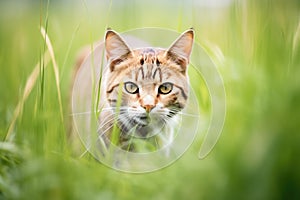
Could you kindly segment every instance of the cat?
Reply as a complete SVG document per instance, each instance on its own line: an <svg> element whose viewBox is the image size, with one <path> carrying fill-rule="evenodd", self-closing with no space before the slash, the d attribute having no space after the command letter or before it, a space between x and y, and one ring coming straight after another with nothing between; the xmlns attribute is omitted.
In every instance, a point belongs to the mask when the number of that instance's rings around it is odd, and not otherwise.
<svg viewBox="0 0 300 200"><path fill-rule="evenodd" d="M145 152L157 150L171 144L176 132L176 127L180 121L180 112L185 108L189 94L189 80L187 72L194 40L194 30L191 28L182 33L167 49L152 47L147 47L131 49L131 48L120 34L111 29L107 29L104 39L104 48L106 60L106 66L101 78L100 95L100 103L98 107L100 114L98 120L98 135L99 143L104 144L105 148L109 149L112 144L124 150L132 152ZM81 59L78 65L82 63Z"/></svg>
<svg viewBox="0 0 300 200"><path fill-rule="evenodd" d="M100 120L99 132L104 134L112 141L113 128L115 123L115 131L117 126L118 133L117 144L123 149L133 151L137 151L132 139L152 141L151 140L155 139L154 144L155 148L160 148L171 143L174 136L174 127L178 121L176 114L184 108L188 98L189 89L189 84L187 70L193 45L194 33L193 29L190 29L181 34L177 40L167 49L150 47L134 49L131 49L122 37L115 31L108 29L105 35L105 49L108 69L105 74L101 93L106 95L106 109L100 116Z"/></svg>

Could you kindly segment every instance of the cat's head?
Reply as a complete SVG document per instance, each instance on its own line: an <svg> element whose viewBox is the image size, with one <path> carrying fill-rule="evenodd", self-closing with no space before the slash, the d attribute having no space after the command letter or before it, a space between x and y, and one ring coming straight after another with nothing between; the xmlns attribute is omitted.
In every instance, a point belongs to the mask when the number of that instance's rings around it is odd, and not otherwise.
<svg viewBox="0 0 300 200"><path fill-rule="evenodd" d="M193 29L189 29L183 33L173 42L168 49L156 48L147 48L131 49L121 37L119 34L111 30L107 30L105 40L106 57L108 62L108 72L106 82L106 94L107 100L111 107L115 108L120 107L119 121L125 130L129 130L133 128L139 129L145 132L158 126L162 127L166 123L175 115L184 108L188 98L188 82L187 69L193 44L194 34Z"/></svg>

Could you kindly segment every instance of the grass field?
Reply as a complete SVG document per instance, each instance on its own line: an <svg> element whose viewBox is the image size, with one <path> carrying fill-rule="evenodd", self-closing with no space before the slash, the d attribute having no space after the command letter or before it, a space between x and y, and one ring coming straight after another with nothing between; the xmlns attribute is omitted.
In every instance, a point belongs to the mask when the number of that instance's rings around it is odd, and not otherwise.
<svg viewBox="0 0 300 200"><path fill-rule="evenodd" d="M0 1L0 8L0 131L0 199L244 199L300 199L300 136L299 132L300 102L300 4L297 0L209 1L160 1L156 0L148 1L95 1L89 0L39 1ZM118 172L102 165L87 154L80 156L85 150L76 137L68 139L69 123L71 119L69 99L72 73L76 57L81 47L101 39L108 26L120 32L146 27L158 27L181 32L193 26L196 33L196 42L206 50L222 76L226 91L226 118L221 137L212 152L203 160L197 159L202 140L198 137L182 158L170 166L155 172L137 175ZM40 30L43 26L51 41L56 64L43 56L48 50ZM202 101L200 93L199 103L204 111L210 112L210 103ZM32 73L36 67L36 74Z"/></svg>

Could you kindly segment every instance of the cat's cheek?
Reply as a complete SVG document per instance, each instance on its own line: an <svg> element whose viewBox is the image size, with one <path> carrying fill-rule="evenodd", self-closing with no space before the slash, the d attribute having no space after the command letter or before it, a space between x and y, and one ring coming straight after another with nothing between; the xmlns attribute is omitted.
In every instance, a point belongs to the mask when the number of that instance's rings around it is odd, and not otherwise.
<svg viewBox="0 0 300 200"><path fill-rule="evenodd" d="M127 106L132 107L130 108L136 109L140 106L139 102L135 100L131 100L130 103L129 102Z"/></svg>
<svg viewBox="0 0 300 200"><path fill-rule="evenodd" d="M153 108L153 112L158 112L164 108L165 106L160 100L156 105L154 109Z"/></svg>
<svg viewBox="0 0 300 200"><path fill-rule="evenodd" d="M123 106L133 107L135 106L130 104L132 104L133 101L134 103L134 98L130 97L133 95L128 95L128 94L123 92L121 98L121 104ZM117 94L116 99L119 99L120 98Z"/></svg>
<svg viewBox="0 0 300 200"><path fill-rule="evenodd" d="M128 108L127 110L128 116L130 119L134 118L136 114L132 109L133 108Z"/></svg>
<svg viewBox="0 0 300 200"><path fill-rule="evenodd" d="M171 99L172 99L170 94L166 95L161 95L159 101L161 105L161 108L163 108L170 104Z"/></svg>

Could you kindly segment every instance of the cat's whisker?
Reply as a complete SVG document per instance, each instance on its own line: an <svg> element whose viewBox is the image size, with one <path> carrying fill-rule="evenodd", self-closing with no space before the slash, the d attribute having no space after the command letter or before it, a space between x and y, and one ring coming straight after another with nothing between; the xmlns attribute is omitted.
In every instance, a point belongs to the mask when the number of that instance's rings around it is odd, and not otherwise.
<svg viewBox="0 0 300 200"><path fill-rule="evenodd" d="M164 126L162 127L164 127L169 124L170 124L170 119L162 118L164 122Z"/></svg>
<svg viewBox="0 0 300 200"><path fill-rule="evenodd" d="M127 106L109 106L111 107L103 108L104 109L126 109L129 107Z"/></svg>
<svg viewBox="0 0 300 200"><path fill-rule="evenodd" d="M168 119L166 119L164 115L161 115L161 118L163 122L162 127L163 129L168 123Z"/></svg>
<svg viewBox="0 0 300 200"><path fill-rule="evenodd" d="M200 116L198 115L189 113L179 112L176 114L180 115L189 116L190 117L194 117L198 118Z"/></svg>
<svg viewBox="0 0 300 200"><path fill-rule="evenodd" d="M106 122L109 118L113 117L111 118L118 117L113 113L109 113L109 115L105 116L105 118L101 120L100 126L103 122Z"/></svg>
<svg viewBox="0 0 300 200"><path fill-rule="evenodd" d="M110 107L108 108L104 108L100 110L94 111L79 112L74 113L70 113L69 116L83 115L92 114L92 113L94 114L98 112L103 113L101 112L105 112L114 111L114 108ZM126 107L122 108L121 106L120 111L122 111L122 109L124 109L125 111Z"/></svg>
<svg viewBox="0 0 300 200"><path fill-rule="evenodd" d="M173 116L164 115L163 117L162 115L162 119L166 122L164 123L169 124L172 122L175 122L177 125L179 123L179 119Z"/></svg>
<svg viewBox="0 0 300 200"><path fill-rule="evenodd" d="M105 121L105 123L99 125L97 132L98 131L99 132L102 128L111 123L114 125L114 123L112 122L117 121L117 117L114 117L110 119Z"/></svg>
<svg viewBox="0 0 300 200"><path fill-rule="evenodd" d="M119 122L120 116L122 117L120 114L119 116L115 116L111 119L105 123L105 125L102 125L104 126L98 128L98 131L102 130L100 129L102 128L106 125L108 124L111 123L104 131L102 131L100 135L103 135L104 134L112 128L115 124ZM111 122L116 121L113 123Z"/></svg>
<svg viewBox="0 0 300 200"><path fill-rule="evenodd" d="M129 118L125 116L121 116L120 120L119 118L121 126L120 128L122 131L121 135L124 135L126 131L129 132L133 129L131 128L130 128L132 124L131 125L132 119L133 118Z"/></svg>
<svg viewBox="0 0 300 200"><path fill-rule="evenodd" d="M105 136L107 132L110 131L110 130L114 125L115 124L111 124L110 126L103 131L102 130L101 135L100 133L98 137L103 137L104 134Z"/></svg>
<svg viewBox="0 0 300 200"><path fill-rule="evenodd" d="M108 118L112 116L117 117L125 113L124 110L121 110L120 113L117 114L112 111L111 114L110 112L108 116L105 116L105 118L100 120L103 122L106 121Z"/></svg>
<svg viewBox="0 0 300 200"><path fill-rule="evenodd" d="M95 113L97 112L87 111L85 112L79 112L68 114L71 116L81 115L85 115Z"/></svg>
<svg viewBox="0 0 300 200"><path fill-rule="evenodd" d="M125 106L118 106L114 107L110 106L111 107L105 107L97 110L97 112L106 111L113 111L114 109L118 109L123 110L121 109L126 109L129 107Z"/></svg>
<svg viewBox="0 0 300 200"><path fill-rule="evenodd" d="M123 126L124 122L125 119L126 121L126 117L123 115L119 115L117 119L117 123L120 125L118 126ZM122 131L121 127L119 127L121 129Z"/></svg>

